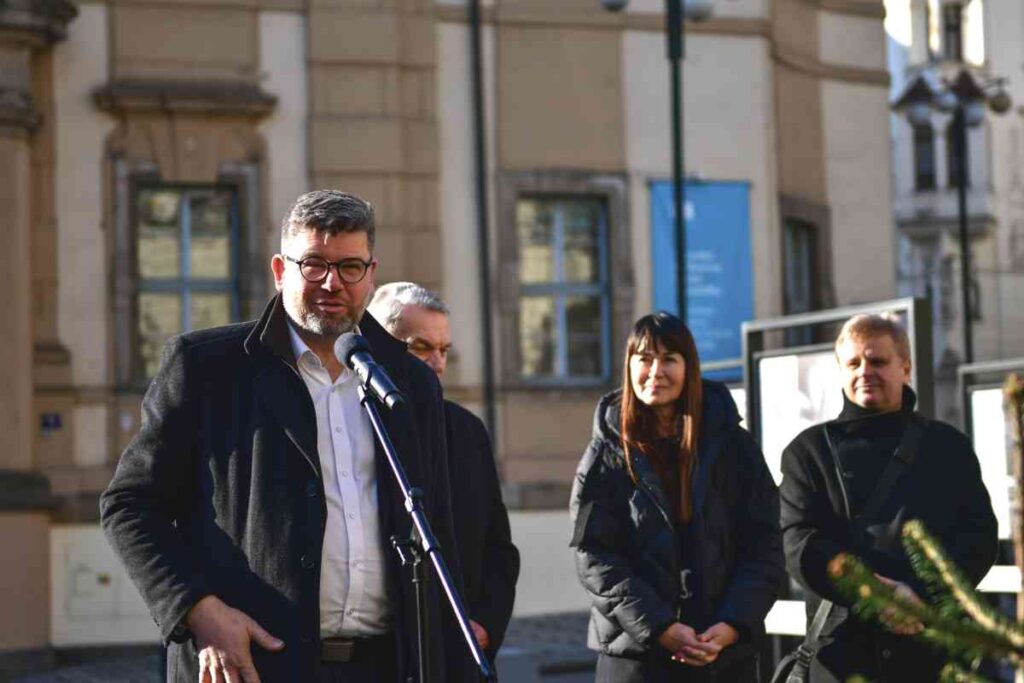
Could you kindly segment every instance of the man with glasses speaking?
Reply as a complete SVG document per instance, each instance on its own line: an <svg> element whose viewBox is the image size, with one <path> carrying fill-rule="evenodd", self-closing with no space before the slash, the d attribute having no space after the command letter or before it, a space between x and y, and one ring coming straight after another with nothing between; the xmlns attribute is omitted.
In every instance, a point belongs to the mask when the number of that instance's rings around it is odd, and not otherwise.
<svg viewBox="0 0 1024 683"><path fill-rule="evenodd" d="M108 537L148 605L168 647L168 681L298 681L390 683L417 677L415 596L388 538L410 536L410 521L359 400L357 376L337 358L336 343L345 332L357 331L367 339L375 357L407 399L408 417L381 411L412 483L424 491L423 505L455 577L441 388L434 374L364 312L374 286L374 212L369 202L339 191L321 190L299 197L282 226L281 250L270 262L277 291L258 321L187 333L168 342L160 369L144 397L142 429L126 449L101 503L102 523ZM434 582L429 582L431 680L459 681L467 662L444 662L443 640L456 638Z"/></svg>

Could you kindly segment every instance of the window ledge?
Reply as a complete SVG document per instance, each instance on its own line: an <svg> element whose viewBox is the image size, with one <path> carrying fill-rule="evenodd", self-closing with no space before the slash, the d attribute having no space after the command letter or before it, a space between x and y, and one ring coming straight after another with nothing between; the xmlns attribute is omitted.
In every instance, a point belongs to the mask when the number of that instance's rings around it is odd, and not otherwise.
<svg viewBox="0 0 1024 683"><path fill-rule="evenodd" d="M78 10L74 4L65 0L7 0L0 4L0 29L6 38L31 47L41 47L61 41L66 37L67 24L77 16Z"/></svg>
<svg viewBox="0 0 1024 683"><path fill-rule="evenodd" d="M137 111L166 111L196 114L214 114L262 117L271 113L276 106L277 98L263 91L258 85L240 82L225 82L209 81L203 82L126 80L108 83L93 92L94 101L100 109L109 113L119 113Z"/></svg>

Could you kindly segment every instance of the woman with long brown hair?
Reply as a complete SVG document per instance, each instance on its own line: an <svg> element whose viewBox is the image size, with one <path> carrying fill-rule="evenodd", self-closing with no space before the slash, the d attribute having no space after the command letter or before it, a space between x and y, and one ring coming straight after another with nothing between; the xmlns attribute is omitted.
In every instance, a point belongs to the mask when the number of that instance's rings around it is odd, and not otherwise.
<svg viewBox="0 0 1024 683"><path fill-rule="evenodd" d="M741 426L735 404L724 384L702 379L693 335L678 317L658 312L638 319L627 342L622 388L602 398L595 415L593 436L577 470L570 507L578 576L592 603L587 645L598 652L597 683L649 683L716 680L741 683L757 681L759 640L763 635L763 621L784 579L777 491L758 445Z"/></svg>

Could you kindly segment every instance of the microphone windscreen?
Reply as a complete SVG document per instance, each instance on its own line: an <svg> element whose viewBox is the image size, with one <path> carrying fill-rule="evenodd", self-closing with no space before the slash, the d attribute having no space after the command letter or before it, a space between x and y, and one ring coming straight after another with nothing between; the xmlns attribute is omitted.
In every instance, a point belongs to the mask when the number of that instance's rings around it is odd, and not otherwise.
<svg viewBox="0 0 1024 683"><path fill-rule="evenodd" d="M335 350L337 358L345 365L351 367L350 360L352 355L360 352L371 353L371 348L365 337L352 332L348 332L339 336L335 344Z"/></svg>

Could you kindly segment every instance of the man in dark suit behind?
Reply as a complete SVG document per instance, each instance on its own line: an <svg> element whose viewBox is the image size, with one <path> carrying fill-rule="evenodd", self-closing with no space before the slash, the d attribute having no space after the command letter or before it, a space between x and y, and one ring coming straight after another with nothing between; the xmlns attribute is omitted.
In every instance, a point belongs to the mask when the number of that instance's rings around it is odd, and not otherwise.
<svg viewBox="0 0 1024 683"><path fill-rule="evenodd" d="M142 429L125 451L101 503L102 526L149 607L168 647L168 680L177 682L240 681L404 682L416 674L414 597L388 539L410 535L410 521L358 400L356 376L339 362L334 347L340 335L354 329L367 337L375 355L407 398L408 410L383 415L412 483L425 491L424 507L444 551L453 549L441 390L435 375L363 311L374 287L374 216L371 204L339 191L314 191L299 198L282 226L281 251L270 262L278 292L257 321L184 334L167 343L161 367L144 398ZM436 627L430 642L432 681L459 680L445 669L444 641L460 637ZM437 615L441 607L435 582L430 584L428 603L434 625L452 622Z"/></svg>
<svg viewBox="0 0 1024 683"><path fill-rule="evenodd" d="M489 436L482 421L471 412L453 402L444 400L452 494L453 520L466 589L467 608L478 643L493 658L499 649L511 616L520 564L519 554L511 539L508 514L503 502ZM437 295L413 283L397 282L384 285L377 290L368 309L390 333L407 343L410 352L425 362L440 378L445 372L448 354L452 344L448 308Z"/></svg>

